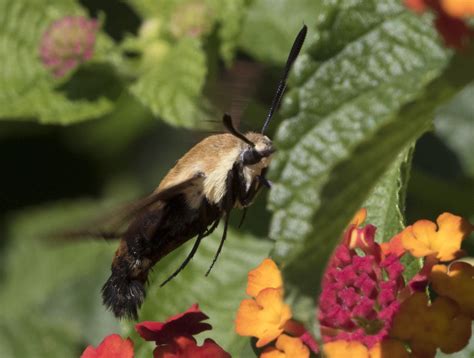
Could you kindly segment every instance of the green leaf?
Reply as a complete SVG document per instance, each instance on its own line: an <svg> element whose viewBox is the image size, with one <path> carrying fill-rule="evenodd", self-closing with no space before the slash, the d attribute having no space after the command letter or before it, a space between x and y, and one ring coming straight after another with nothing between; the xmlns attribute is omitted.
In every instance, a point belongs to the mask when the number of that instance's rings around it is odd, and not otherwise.
<svg viewBox="0 0 474 358"><path fill-rule="evenodd" d="M250 5L243 20L241 33L239 39L239 46L245 51L256 58L262 61L278 64L284 64L288 55L288 53L295 36L304 23L311 28L320 20L319 17L327 11L326 6L323 1L305 0L288 1L286 0L255 0Z"/></svg>
<svg viewBox="0 0 474 358"><path fill-rule="evenodd" d="M3 1L0 5L0 62L2 66L0 70L0 118L17 119L30 119L34 118L43 123L56 123L67 124L100 116L112 109L113 103L101 93L91 99L87 79L83 79L87 88L76 87L72 93L65 88L60 88L58 84L42 65L38 55L38 50L41 36L52 21L67 15L84 15L84 11L79 7L75 1L20 1ZM93 78L102 78L97 72Z"/></svg>
<svg viewBox="0 0 474 358"><path fill-rule="evenodd" d="M198 39L184 38L175 45L155 67L142 74L137 81L131 88L132 93L146 106L150 108L153 112L167 122L173 125L187 127L203 126L205 124L207 105L206 101L200 98L206 75L206 59Z"/></svg>
<svg viewBox="0 0 474 358"><path fill-rule="evenodd" d="M389 167L372 189L368 197L362 205L368 212L368 216L366 222L376 226L377 228L376 239L380 242L384 242L388 241L396 234L404 228L404 213L406 189L408 181L408 176L413 149L411 147L409 150L401 153Z"/></svg>
<svg viewBox="0 0 474 358"><path fill-rule="evenodd" d="M249 235L243 235L234 230L230 230L221 254L215 266L208 277L204 275L212 261L220 241L221 230L204 240L189 265L174 279L162 288L158 286L172 273L177 269L189 251L192 243L186 245L177 252L172 254L155 266L147 293L147 297L140 313L140 321L147 320L164 321L169 317L187 309L194 303L198 303L203 312L210 317L209 323L213 326L212 331L203 332L200 336L204 338L212 338L221 346L234 356L239 356L250 338L238 337L234 331L234 321L238 306L245 295L247 276L248 271L256 267L268 255L273 243L268 240L259 239ZM145 357L150 348L142 339L136 339L135 343L141 356ZM134 331L134 323L129 323L129 333L137 337Z"/></svg>
<svg viewBox="0 0 474 358"><path fill-rule="evenodd" d="M272 169L276 182L270 197L270 206L274 213L271 226L271 237L278 240L273 255L286 269L287 278L297 284L310 296L318 292L321 273L330 254L351 217L373 190L378 181L400 154L408 150L420 135L430 128L435 107L447 100L473 77L471 72L459 75L451 71L438 81L433 82L444 70L451 56L442 48L429 19L420 18L407 11L398 1L369 2L358 1L346 2L333 14L322 32L328 32L319 40L327 44L325 39L342 37L348 41L343 46L339 41L332 49L315 42L296 67L296 89L286 97L286 119L279 128L276 140L279 152ZM353 31L349 34L345 33L356 12L357 22L365 31ZM463 64L453 64L451 70Z"/></svg>
<svg viewBox="0 0 474 358"><path fill-rule="evenodd" d="M218 34L220 41L220 54L225 62L228 66L234 57L235 51L238 44L239 36L241 32L243 18L246 12L247 0L222 1L216 0L208 0L209 4L215 13L216 19L219 23Z"/></svg>

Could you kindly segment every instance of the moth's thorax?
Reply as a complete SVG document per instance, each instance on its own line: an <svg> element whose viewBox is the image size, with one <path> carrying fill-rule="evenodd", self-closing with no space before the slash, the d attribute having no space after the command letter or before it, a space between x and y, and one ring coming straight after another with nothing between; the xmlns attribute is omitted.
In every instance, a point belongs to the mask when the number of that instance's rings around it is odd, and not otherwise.
<svg viewBox="0 0 474 358"><path fill-rule="evenodd" d="M211 204L219 204L226 193L227 189L227 178L235 163L241 158L241 154L250 147L246 143L230 134L220 134L210 136L206 138L197 144L186 153L168 173L162 181L156 191L158 191L188 179L199 172L205 173L203 179L191 187L184 191L188 205L193 208L199 208L205 196ZM245 166L243 171L247 189L257 176L261 174L262 170L270 165L271 155L261 159L258 163L251 165ZM271 145L271 140L267 137L258 133L249 132L245 134L255 145L256 150L261 151L268 149Z"/></svg>

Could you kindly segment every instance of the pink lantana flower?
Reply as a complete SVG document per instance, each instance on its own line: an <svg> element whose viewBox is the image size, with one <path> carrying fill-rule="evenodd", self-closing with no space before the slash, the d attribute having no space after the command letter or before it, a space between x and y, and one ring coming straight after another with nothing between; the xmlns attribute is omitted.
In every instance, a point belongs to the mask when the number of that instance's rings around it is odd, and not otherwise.
<svg viewBox="0 0 474 358"><path fill-rule="evenodd" d="M53 22L46 30L42 36L39 51L41 60L45 67L49 69L55 77L62 77L83 63L91 59L93 55L96 36L99 26L98 20L91 19L81 16L68 16Z"/></svg>
<svg viewBox="0 0 474 358"><path fill-rule="evenodd" d="M164 322L143 321L135 326L137 331L141 337L148 341L153 341L157 344L154 353L154 358L203 357L230 358L230 354L225 351L211 339L205 339L203 346L198 346L196 341L193 336L207 330L213 329L210 324L202 322L210 317L201 312L197 304L194 304L186 311L170 318Z"/></svg>
<svg viewBox="0 0 474 358"><path fill-rule="evenodd" d="M325 343L340 340L361 342L370 349L388 336L394 316L400 307L399 294L404 287L404 283L402 275L404 268L400 261L399 254L382 249L374 240L376 228L370 224L362 228L351 225L346 232L342 243L336 248L324 275L319 305L319 318L321 325L322 336ZM363 252L360 256L356 250Z"/></svg>

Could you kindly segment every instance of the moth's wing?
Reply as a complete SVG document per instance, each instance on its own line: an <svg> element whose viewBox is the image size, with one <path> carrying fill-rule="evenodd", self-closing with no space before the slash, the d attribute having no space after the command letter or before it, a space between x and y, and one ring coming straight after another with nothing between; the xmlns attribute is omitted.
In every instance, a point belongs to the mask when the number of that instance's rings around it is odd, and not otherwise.
<svg viewBox="0 0 474 358"><path fill-rule="evenodd" d="M104 216L94 220L81 228L56 232L48 235L48 239L63 240L90 238L99 238L108 240L118 239L122 237L126 228L133 219L143 214L160 201L164 202L168 201L175 196L181 194L190 187L203 180L204 174L199 172L190 178L153 193L146 197L126 205L109 213Z"/></svg>
<svg viewBox="0 0 474 358"><path fill-rule="evenodd" d="M233 119L233 123L236 128L240 127L242 115L253 98L257 91L258 86L263 77L263 69L259 64L246 60L236 60L232 67L224 72L213 82L209 85L208 94L213 102L221 112L229 113Z"/></svg>

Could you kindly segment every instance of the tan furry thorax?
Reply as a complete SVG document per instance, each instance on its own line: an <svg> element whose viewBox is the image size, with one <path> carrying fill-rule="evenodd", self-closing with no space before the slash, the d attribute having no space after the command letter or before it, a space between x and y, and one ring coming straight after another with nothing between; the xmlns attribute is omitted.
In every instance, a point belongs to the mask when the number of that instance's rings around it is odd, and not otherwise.
<svg viewBox="0 0 474 358"><path fill-rule="evenodd" d="M170 187L190 178L200 172L204 174L202 180L197 181L195 185L186 189L185 192L187 202L190 207L195 208L200 206L204 195L210 203L216 204L220 202L226 191L226 179L230 170L241 154L241 152L250 146L231 134L226 133L222 134L212 135L204 139L193 147L182 157L178 160L176 164L167 174L160 183L155 193L164 189ZM247 166L243 169L247 187L248 188L256 176L260 175L263 169L269 166L271 160L271 156L263 158L259 163ZM271 145L271 140L267 137L259 133L249 132L244 135L254 143L257 150L263 150L266 146ZM240 207L240 202L235 204Z"/></svg>

